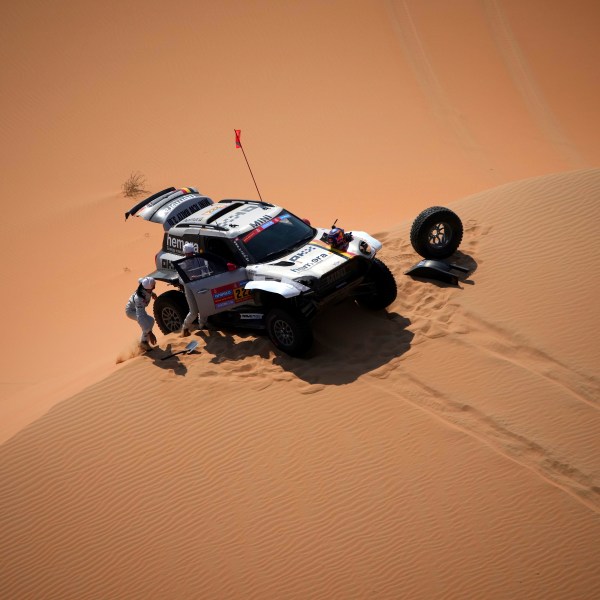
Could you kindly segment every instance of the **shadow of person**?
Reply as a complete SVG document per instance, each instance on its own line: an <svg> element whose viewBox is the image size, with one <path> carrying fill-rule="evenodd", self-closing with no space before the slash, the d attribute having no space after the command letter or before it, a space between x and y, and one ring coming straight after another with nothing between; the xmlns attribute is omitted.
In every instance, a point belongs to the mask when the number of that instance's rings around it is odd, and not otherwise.
<svg viewBox="0 0 600 600"><path fill-rule="evenodd" d="M155 366L157 366L164 370L171 370L176 375L185 376L188 370L186 366L180 361L180 355L170 357L169 355L173 353L172 346L170 342L165 349L156 346L149 352L145 354L153 360Z"/></svg>

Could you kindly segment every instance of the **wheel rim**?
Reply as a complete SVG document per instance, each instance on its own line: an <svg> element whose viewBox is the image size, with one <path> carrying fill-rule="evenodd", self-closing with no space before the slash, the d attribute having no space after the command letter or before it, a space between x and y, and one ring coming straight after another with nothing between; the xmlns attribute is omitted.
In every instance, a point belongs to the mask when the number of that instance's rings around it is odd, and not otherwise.
<svg viewBox="0 0 600 600"><path fill-rule="evenodd" d="M169 331L173 332L181 329L182 325L182 320L179 314L176 310L171 307L165 307L162 311L162 316L163 322L165 326Z"/></svg>
<svg viewBox="0 0 600 600"><path fill-rule="evenodd" d="M279 343L285 346L291 346L294 342L295 336L292 327L286 322L282 320L276 320L273 324L273 333L275 337Z"/></svg>
<svg viewBox="0 0 600 600"><path fill-rule="evenodd" d="M433 225L428 232L428 245L434 248L442 248L448 245L452 236L452 229L446 222L440 222Z"/></svg>

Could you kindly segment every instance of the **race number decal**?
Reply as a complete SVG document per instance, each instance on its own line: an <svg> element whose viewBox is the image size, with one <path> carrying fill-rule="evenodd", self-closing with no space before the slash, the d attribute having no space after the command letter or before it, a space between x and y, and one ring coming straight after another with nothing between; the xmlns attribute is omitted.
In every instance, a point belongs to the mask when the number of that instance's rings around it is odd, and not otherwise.
<svg viewBox="0 0 600 600"><path fill-rule="evenodd" d="M225 307L249 301L252 299L252 292L243 288L248 281L242 281L211 289L214 306L219 309Z"/></svg>
<svg viewBox="0 0 600 600"><path fill-rule="evenodd" d="M251 292L241 287L237 287L233 289L235 302L237 303L246 301L250 299L251 297Z"/></svg>

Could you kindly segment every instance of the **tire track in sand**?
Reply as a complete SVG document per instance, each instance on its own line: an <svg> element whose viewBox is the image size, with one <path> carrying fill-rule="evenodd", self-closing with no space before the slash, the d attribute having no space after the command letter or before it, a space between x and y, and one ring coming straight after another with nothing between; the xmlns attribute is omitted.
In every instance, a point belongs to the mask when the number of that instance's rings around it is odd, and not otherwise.
<svg viewBox="0 0 600 600"><path fill-rule="evenodd" d="M419 408L438 420L471 436L518 464L529 469L545 480L568 494L596 513L600 512L600 487L595 482L593 475L576 466L573 462L523 434L477 407L463 402L421 380L405 367L410 363L408 354L392 361L363 379L367 385ZM575 371L546 353L498 326L465 309L457 300L453 300L455 289L451 287L434 287L402 279L402 290L405 306L402 312L411 320L411 329L415 336L412 346L426 345L431 340L451 336L452 342L463 345L477 353L484 352L498 360L506 361L559 388L562 394L593 409L599 409L600 383L594 378ZM479 256L478 250L479 240L489 231L472 219L465 224L467 256ZM401 263L407 250L405 242L395 239L388 247L388 251L396 252ZM400 387L392 381L401 381L407 384ZM478 257L478 266L483 263Z"/></svg>
<svg viewBox="0 0 600 600"><path fill-rule="evenodd" d="M460 314L459 318L468 328L468 336L456 336L456 342L481 350L521 368L525 368L532 373L562 388L572 397L597 410L600 409L600 383L597 379L575 371L539 349L525 343L504 331L499 327L480 318L474 314L460 309L454 314Z"/></svg>
<svg viewBox="0 0 600 600"><path fill-rule="evenodd" d="M521 338L482 318L472 311L468 311L456 301L452 300L454 290L452 286L433 288L429 285L415 285L412 281L402 278L401 294L413 311L407 314L411 321L415 336L412 346L416 346L429 340L452 335L455 342L470 347L478 352L482 351L534 374L560 387L573 398L595 409L600 409L600 382L597 378L575 371L538 348L527 343ZM490 232L490 227L481 227L474 218L465 222L465 239L463 249L467 256L478 256L478 263L480 267L483 261L478 255L479 240ZM406 249L408 242L396 242L402 249ZM459 265L462 260L455 260Z"/></svg>
<svg viewBox="0 0 600 600"><path fill-rule="evenodd" d="M595 513L600 513L600 486L595 485L593 477L566 461L553 455L547 448L511 430L471 405L454 401L447 395L421 381L404 368L401 377L412 385L401 392L394 391L393 386L380 385L374 381L378 378L376 373L364 380L368 386L376 389L380 392L404 401L485 444L500 454L516 463L529 469L545 480L568 494Z"/></svg>

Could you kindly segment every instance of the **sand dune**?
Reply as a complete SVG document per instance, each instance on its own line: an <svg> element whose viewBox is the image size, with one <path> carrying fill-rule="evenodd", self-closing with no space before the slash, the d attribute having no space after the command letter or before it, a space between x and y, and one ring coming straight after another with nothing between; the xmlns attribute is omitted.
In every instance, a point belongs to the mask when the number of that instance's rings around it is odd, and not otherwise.
<svg viewBox="0 0 600 600"><path fill-rule="evenodd" d="M199 2L53 5L27 0L5 9L1 47L0 150L4 277L2 305L4 339L0 360L0 598L590 598L600 598L600 444L599 244L595 236L600 194L598 6L584 0L568 4L513 0L270 2ZM136 348L137 328L122 312L139 276L150 272L163 235L160 226L122 216L137 200L122 198L120 185L137 169L145 175L149 194L170 185L195 186L211 197L258 197L246 165L234 144L233 129L239 127L262 195L319 224L368 230L384 242L381 256L398 280L399 297L387 311L370 313L348 302L314 320L315 348L305 361L279 355L265 337L212 330L196 335L200 352L163 361L159 359L188 343L175 335L159 336L160 348L143 357ZM412 218L429 205L448 205L462 217L466 235L454 260L472 271L458 287L408 277L404 272L419 259L408 242Z"/></svg>
<svg viewBox="0 0 600 600"><path fill-rule="evenodd" d="M397 277L401 294L389 311L370 314L348 303L315 323L316 347L307 361L275 355L268 339L213 331L200 334L201 353L161 362L170 349L183 347L186 341L169 335L153 355L128 359L119 371L60 404L1 446L4 572L0 586L3 596L96 597L503 597L594 598L600 590L595 548L599 539L598 432L600 428L597 327L593 299L597 292L598 247L590 247L582 233L598 216L599 169L511 183L453 204L467 225L459 263L477 267L459 287L412 279L402 274L417 258L407 242L409 222L385 232L383 256ZM573 299L587 319L571 320Z"/></svg>

